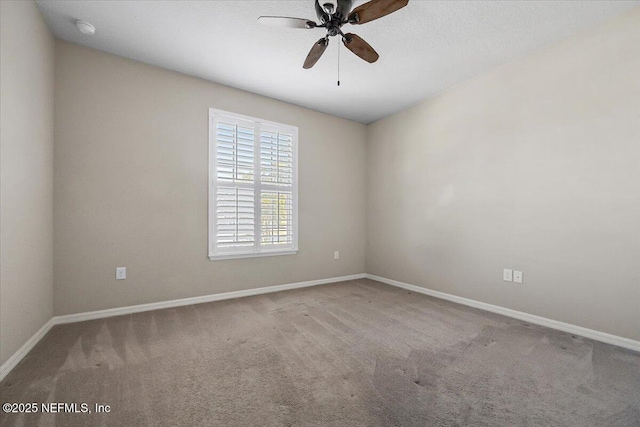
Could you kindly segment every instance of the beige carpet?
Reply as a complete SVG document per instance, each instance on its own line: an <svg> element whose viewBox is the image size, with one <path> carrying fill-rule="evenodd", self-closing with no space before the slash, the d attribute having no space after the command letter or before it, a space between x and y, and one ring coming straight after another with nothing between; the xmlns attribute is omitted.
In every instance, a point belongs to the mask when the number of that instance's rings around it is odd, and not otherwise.
<svg viewBox="0 0 640 427"><path fill-rule="evenodd" d="M235 426L525 426L640 426L640 354L366 280L344 283L58 326L54 328L0 385L2 402L70 402L111 405L111 413L2 414L1 426Z"/></svg>

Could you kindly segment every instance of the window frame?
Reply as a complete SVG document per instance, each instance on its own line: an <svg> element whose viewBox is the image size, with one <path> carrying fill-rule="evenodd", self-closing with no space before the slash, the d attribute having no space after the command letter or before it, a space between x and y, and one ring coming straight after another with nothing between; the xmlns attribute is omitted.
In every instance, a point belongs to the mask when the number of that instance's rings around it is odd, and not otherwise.
<svg viewBox="0 0 640 427"><path fill-rule="evenodd" d="M289 255L295 255L298 251L298 127L229 112L209 107L209 112L208 191L208 256L210 260L224 260ZM255 223L254 228L254 245L250 249L244 248L228 248L221 250L217 247L216 194L218 186L231 186L239 188L250 188L254 190ZM254 128L254 181L250 183L235 182L231 183L221 182L217 180L217 151L216 126L218 118L226 118L252 124ZM283 248L267 249L262 247L261 202L260 194L264 191L280 191L285 190L292 192L292 243ZM285 132L292 135L292 183L290 187L277 184L262 182L260 172L260 134L263 128Z"/></svg>

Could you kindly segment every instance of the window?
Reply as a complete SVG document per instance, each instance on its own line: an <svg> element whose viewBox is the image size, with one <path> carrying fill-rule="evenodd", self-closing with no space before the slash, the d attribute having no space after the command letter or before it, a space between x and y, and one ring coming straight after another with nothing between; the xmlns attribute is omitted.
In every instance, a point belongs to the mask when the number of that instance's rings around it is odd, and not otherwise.
<svg viewBox="0 0 640 427"><path fill-rule="evenodd" d="M297 127L274 123L210 108L209 127L209 258L213 260L252 257L295 254L297 250Z"/></svg>

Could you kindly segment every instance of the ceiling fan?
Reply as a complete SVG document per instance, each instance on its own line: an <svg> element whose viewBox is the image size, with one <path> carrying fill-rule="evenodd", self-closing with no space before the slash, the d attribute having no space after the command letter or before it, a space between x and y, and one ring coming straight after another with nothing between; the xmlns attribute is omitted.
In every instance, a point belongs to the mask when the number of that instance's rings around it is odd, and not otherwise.
<svg viewBox="0 0 640 427"><path fill-rule="evenodd" d="M357 56L370 63L377 61L379 57L378 53L365 41L357 35L352 33L343 34L341 27L345 24L360 25L382 17L401 9L408 4L408 0L372 0L351 10L353 0L336 0L337 6L332 3L325 3L321 6L318 0L315 0L315 9L320 24L307 19L275 16L262 16L257 20L264 24L278 27L307 29L326 28L326 35L315 43L305 60L303 68L308 69L314 66L326 49L329 43L329 37L340 35L345 46Z"/></svg>

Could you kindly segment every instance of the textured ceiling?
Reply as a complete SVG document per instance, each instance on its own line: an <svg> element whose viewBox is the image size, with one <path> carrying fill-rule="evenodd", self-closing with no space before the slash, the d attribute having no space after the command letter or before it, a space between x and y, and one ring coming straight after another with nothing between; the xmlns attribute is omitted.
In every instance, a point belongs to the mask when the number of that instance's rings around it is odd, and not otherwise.
<svg viewBox="0 0 640 427"><path fill-rule="evenodd" d="M366 63L341 46L340 59L341 87L336 84L339 39L332 37L330 47L313 69L303 70L302 64L310 48L324 33L323 29L304 30L267 27L257 23L260 15L278 15L315 19L313 1L54 1L37 0L38 5L56 37L79 44L360 122L368 123L414 104L471 77L638 6L640 1L428 1L410 0L408 7L382 19L359 26L344 25L345 32L355 32L368 41L380 54L380 60L373 64ZM73 24L78 18L94 24L97 30L94 36L82 35Z"/></svg>

